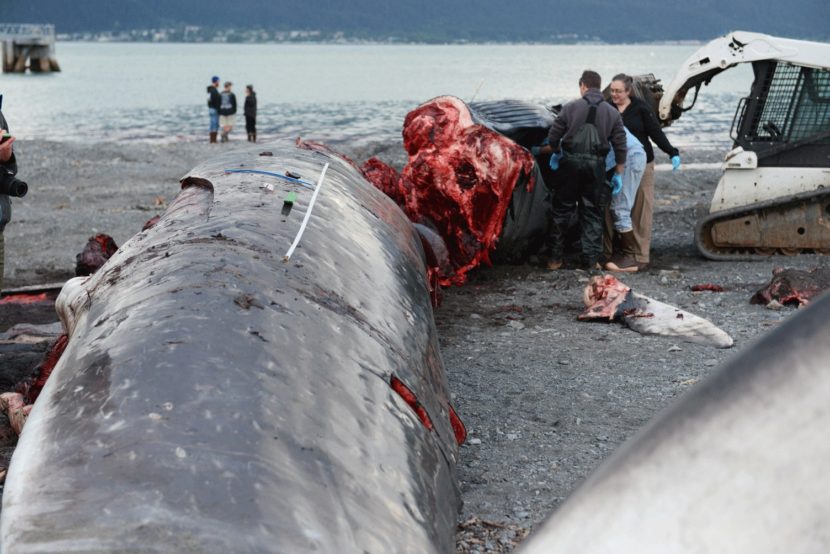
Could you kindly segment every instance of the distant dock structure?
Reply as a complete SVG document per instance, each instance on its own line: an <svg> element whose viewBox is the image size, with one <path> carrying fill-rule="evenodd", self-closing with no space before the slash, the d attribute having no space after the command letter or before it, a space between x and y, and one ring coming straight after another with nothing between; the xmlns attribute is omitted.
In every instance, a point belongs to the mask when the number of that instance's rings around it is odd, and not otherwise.
<svg viewBox="0 0 830 554"><path fill-rule="evenodd" d="M32 72L39 73L44 72L61 71L55 56L55 27L51 24L22 24L0 23L0 45L2 45L2 56L3 72L10 73L23 73L28 69Z"/></svg>

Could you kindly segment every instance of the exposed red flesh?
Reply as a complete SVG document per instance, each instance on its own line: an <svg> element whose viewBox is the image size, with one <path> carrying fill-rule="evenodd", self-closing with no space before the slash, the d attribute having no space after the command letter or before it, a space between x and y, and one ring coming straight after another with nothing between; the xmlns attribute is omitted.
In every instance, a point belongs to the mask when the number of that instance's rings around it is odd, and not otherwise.
<svg viewBox="0 0 830 554"><path fill-rule="evenodd" d="M407 115L403 130L404 146L410 158L396 182L393 178L395 171L378 160L365 167L364 176L400 203L401 195L405 200L402 206L411 220L434 228L445 241L452 265L452 273L440 272L440 285L463 284L468 271L483 263L490 264L489 256L496 246L513 191L522 176L529 176L527 188L532 191L534 159L528 151L509 139L483 126L474 124L469 110L461 100L453 97L439 97L420 106Z"/></svg>
<svg viewBox="0 0 830 554"><path fill-rule="evenodd" d="M613 275L593 276L583 291L583 299L586 309L578 316L579 320L601 319L614 320L619 306L624 301L631 288L618 281Z"/></svg>
<svg viewBox="0 0 830 554"><path fill-rule="evenodd" d="M717 292L722 292L725 290L721 286L713 284L699 284L691 286L691 291L696 292L706 291Z"/></svg>
<svg viewBox="0 0 830 554"><path fill-rule="evenodd" d="M31 404L35 402L52 371L60 359L68 343L68 335L62 334L57 339L45 356L38 368L36 368L37 376L33 382L29 385L18 386L18 391L24 394L27 403Z"/></svg>
<svg viewBox="0 0 830 554"><path fill-rule="evenodd" d="M414 393L399 379L393 375L390 381L390 386L413 410L427 430L433 430L434 426L430 418L422 404L418 400Z"/></svg>
<svg viewBox="0 0 830 554"><path fill-rule="evenodd" d="M99 234L89 238L82 252L76 255L76 276L81 276L90 275L96 271L116 252L118 247L113 239L109 235L103 234Z"/></svg>
<svg viewBox="0 0 830 554"><path fill-rule="evenodd" d="M809 271L794 269L775 268L773 272L773 276L770 282L755 293L749 302L756 304L768 304L774 300L782 304L792 304L805 305L809 303L811 299L826 290L830 289L830 268L817 268Z"/></svg>
<svg viewBox="0 0 830 554"><path fill-rule="evenodd" d="M49 297L48 293L44 292L42 293L31 294L25 293L11 294L0 299L0 304L18 304L22 305L29 304L34 304L44 302L54 302L54 298Z"/></svg>

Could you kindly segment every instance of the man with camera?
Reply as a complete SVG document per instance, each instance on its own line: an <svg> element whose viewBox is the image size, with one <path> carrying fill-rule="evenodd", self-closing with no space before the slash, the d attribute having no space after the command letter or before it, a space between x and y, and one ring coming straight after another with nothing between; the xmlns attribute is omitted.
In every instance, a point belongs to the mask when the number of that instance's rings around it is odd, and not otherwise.
<svg viewBox="0 0 830 554"><path fill-rule="evenodd" d="M1 110L0 112L0 290L2 290L4 269L4 247L3 230L11 218L11 205L10 196L23 197L27 191L27 185L16 178L17 166L13 150L13 145L15 138L8 133L8 126Z"/></svg>

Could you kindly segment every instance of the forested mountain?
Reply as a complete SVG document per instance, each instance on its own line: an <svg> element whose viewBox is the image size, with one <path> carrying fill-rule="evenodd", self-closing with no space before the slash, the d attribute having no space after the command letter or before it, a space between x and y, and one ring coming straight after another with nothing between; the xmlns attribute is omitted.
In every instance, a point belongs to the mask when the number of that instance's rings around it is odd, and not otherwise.
<svg viewBox="0 0 830 554"><path fill-rule="evenodd" d="M214 30L233 29L261 29L271 31L318 30L326 37L338 32L349 38L390 39L433 42L465 40L476 41L555 41L594 38L613 43L666 40L707 40L736 29L761 32L794 38L826 40L830 37L830 2L826 0L793 0L784 3L768 0L451 0L0 0L0 22L33 22L54 23L59 33L123 31L192 25Z"/></svg>

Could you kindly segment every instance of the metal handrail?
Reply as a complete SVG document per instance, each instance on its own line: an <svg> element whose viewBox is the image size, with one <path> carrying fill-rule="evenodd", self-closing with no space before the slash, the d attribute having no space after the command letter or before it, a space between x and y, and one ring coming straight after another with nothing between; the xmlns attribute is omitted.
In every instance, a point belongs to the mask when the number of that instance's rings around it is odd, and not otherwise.
<svg viewBox="0 0 830 554"><path fill-rule="evenodd" d="M47 37L54 38L55 32L55 26L52 24L32 24L0 23L0 38L25 36L28 37Z"/></svg>

